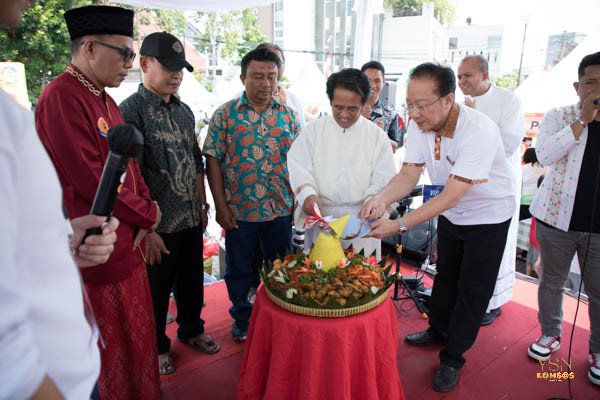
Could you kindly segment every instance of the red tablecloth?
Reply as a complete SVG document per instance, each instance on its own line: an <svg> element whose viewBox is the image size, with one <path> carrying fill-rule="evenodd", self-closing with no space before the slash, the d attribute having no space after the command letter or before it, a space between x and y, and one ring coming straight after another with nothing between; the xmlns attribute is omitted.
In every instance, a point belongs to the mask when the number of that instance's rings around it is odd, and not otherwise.
<svg viewBox="0 0 600 400"><path fill-rule="evenodd" d="M380 305L365 313L343 318L321 318L304 316L286 311L272 302L261 287L256 298L250 323L248 339L245 346L237 389L237 399L334 400L405 399L397 368L398 333L395 310L389 298Z"/></svg>

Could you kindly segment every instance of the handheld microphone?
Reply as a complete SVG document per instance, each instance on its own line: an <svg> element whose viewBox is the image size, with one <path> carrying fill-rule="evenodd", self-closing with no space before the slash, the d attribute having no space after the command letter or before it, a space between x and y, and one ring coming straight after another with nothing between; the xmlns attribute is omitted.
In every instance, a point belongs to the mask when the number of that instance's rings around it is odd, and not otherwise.
<svg viewBox="0 0 600 400"><path fill-rule="evenodd" d="M90 213L95 215L106 216L108 221L112 213L117 196L125 179L128 164L130 158L135 156L142 150L144 142L142 133L134 127L130 125L118 125L111 128L108 132L108 142L110 150L103 171L95 196ZM85 236L101 233L101 227L96 227L87 229Z"/></svg>
<svg viewBox="0 0 600 400"><path fill-rule="evenodd" d="M600 98L597 98L593 101L594 105L600 105Z"/></svg>

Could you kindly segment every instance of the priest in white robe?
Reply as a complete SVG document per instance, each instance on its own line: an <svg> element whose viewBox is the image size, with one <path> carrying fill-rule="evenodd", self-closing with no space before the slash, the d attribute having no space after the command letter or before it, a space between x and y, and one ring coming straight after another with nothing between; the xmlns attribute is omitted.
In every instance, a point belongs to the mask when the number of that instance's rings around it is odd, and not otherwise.
<svg viewBox="0 0 600 400"><path fill-rule="evenodd" d="M495 288L481 325L489 325L501 312L501 306L512 299L514 280L519 217L519 211L522 175L519 146L524 135L524 114L522 104L519 98L511 91L497 87L489 81L488 64L484 57L476 55L467 57L462 60L458 70L459 87L466 96L465 101L466 105L480 111L487 116L499 127L506 158L511 166L512 188L515 198L516 210L510 225L506 245Z"/></svg>
<svg viewBox="0 0 600 400"><path fill-rule="evenodd" d="M346 69L331 75L327 82L327 92L332 108L332 115L321 118L306 127L292 145L287 160L291 186L296 198L295 226L302 226L316 204L324 217L331 216L335 219L349 214L356 214L367 199L383 188L395 174L395 164L387 136L377 125L361 116L361 112L370 95L370 85L367 77L357 69ZM341 242L346 249L350 244L357 251L364 249L366 255L370 255L375 250L377 258L381 258L381 241L375 238L358 238ZM316 227L310 229L305 235L305 250L309 251L320 230Z"/></svg>

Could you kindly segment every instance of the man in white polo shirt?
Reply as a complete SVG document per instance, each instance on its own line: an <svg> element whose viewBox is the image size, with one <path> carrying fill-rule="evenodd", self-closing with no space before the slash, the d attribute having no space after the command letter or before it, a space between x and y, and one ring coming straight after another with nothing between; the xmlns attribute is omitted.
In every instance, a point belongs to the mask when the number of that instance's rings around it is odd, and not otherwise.
<svg viewBox="0 0 600 400"><path fill-rule="evenodd" d="M404 339L408 344L419 346L442 344L440 364L432 385L436 391L448 392L458 383L459 371L465 361L463 354L475 341L481 321L493 291L505 244L511 217L516 207L511 188L510 167L505 157L498 127L488 118L480 112L454 102L456 83L454 73L450 68L431 63L425 63L415 67L410 76L406 101L412 118L408 128L408 146L402 169L385 188L366 203L359 214L362 219L374 220L369 236L383 238L397 233L405 234L407 230L439 215L438 224L438 248L437 275L434 282L430 307L430 329L409 335ZM433 183L432 194L437 189L440 193L409 214L395 221L379 219L390 204L408 195L418 181L425 165Z"/></svg>

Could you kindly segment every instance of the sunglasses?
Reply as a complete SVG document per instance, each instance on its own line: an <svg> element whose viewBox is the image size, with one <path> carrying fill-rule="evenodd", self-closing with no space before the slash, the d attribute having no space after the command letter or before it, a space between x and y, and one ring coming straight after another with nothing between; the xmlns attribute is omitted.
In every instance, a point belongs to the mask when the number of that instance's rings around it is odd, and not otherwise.
<svg viewBox="0 0 600 400"><path fill-rule="evenodd" d="M120 53L123 59L123 63L133 62L136 56L136 53L126 47L120 47L116 46L97 40L93 40L93 42L103 46L114 50ZM81 43L82 45L86 42L85 41Z"/></svg>

